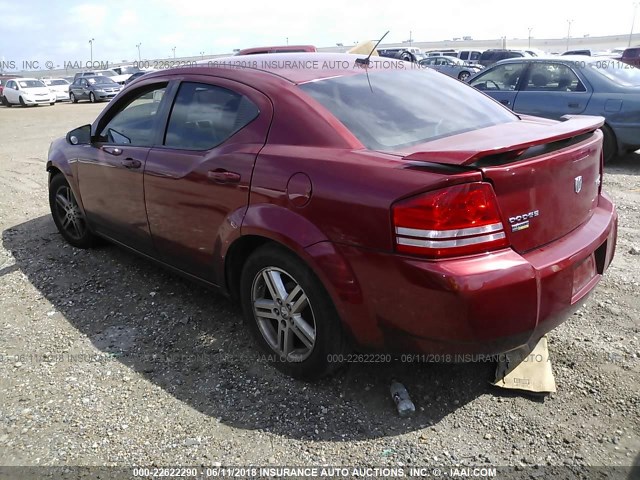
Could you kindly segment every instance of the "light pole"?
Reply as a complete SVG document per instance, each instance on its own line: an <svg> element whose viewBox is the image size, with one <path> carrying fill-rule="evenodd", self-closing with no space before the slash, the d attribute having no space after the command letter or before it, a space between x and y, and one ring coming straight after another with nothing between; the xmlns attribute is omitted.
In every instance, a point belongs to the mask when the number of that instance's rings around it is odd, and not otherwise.
<svg viewBox="0 0 640 480"><path fill-rule="evenodd" d="M633 5L633 11L631 29L629 36L628 45L628 47L631 47L633 33L637 8L640 3L640 2L634 2Z"/></svg>
<svg viewBox="0 0 640 480"><path fill-rule="evenodd" d="M204 58L205 51L200 51L201 59L205 59Z"/></svg>
<svg viewBox="0 0 640 480"><path fill-rule="evenodd" d="M92 64L93 62L93 43L95 40L96 39L92 38L89 40L90 48L90 60Z"/></svg>
<svg viewBox="0 0 640 480"><path fill-rule="evenodd" d="M138 52L139 62L141 62L141 50L140 52L141 43L139 43L136 45Z"/></svg>
<svg viewBox="0 0 640 480"><path fill-rule="evenodd" d="M528 48L531 49L531 33L533 29L532 27L528 27Z"/></svg>
<svg viewBox="0 0 640 480"><path fill-rule="evenodd" d="M288 47L289 43L289 39L290 38L286 37L286 44Z"/></svg>
<svg viewBox="0 0 640 480"><path fill-rule="evenodd" d="M412 31L410 31L409 40L409 45L412 46Z"/></svg>
<svg viewBox="0 0 640 480"><path fill-rule="evenodd" d="M175 50L176 52L176 47L175 45L172 49L173 55L174 60L176 57Z"/></svg>
<svg viewBox="0 0 640 480"><path fill-rule="evenodd" d="M571 28L571 24L572 24L574 20L569 20L569 19L567 20L568 26L567 41L566 48L567 52L569 49L569 45Z"/></svg>

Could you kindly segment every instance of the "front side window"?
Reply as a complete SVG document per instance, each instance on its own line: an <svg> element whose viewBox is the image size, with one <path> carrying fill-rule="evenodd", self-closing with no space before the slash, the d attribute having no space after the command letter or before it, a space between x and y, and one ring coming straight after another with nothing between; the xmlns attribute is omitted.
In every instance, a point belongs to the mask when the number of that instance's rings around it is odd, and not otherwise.
<svg viewBox="0 0 640 480"><path fill-rule="evenodd" d="M180 87L171 112L164 143L168 147L191 150L208 150L222 143L257 117L259 113L258 108L246 97L228 89L206 84L183 82Z"/></svg>
<svg viewBox="0 0 640 480"><path fill-rule="evenodd" d="M440 138L495 125L519 120L514 114L480 93L459 81L438 73L431 69L400 71L381 71L370 73L368 77L364 73L320 80L299 85L301 89L321 104L348 128L361 143L371 150L394 151Z"/></svg>
<svg viewBox="0 0 640 480"><path fill-rule="evenodd" d="M101 131L99 141L117 145L148 146L153 145L157 128L157 111L166 88L165 84L142 88L121 110L112 117Z"/></svg>
<svg viewBox="0 0 640 480"><path fill-rule="evenodd" d="M497 66L483 74L475 78L470 84L479 90L488 91L511 91L515 90L519 80L525 69L526 63L509 63Z"/></svg>

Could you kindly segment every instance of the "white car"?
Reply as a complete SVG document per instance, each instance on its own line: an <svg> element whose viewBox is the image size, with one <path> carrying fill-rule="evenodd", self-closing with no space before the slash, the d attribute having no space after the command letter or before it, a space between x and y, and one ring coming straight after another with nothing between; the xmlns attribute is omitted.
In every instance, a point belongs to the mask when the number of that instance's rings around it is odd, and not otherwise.
<svg viewBox="0 0 640 480"><path fill-rule="evenodd" d="M56 101L69 101L69 87L70 83L66 80L59 78L53 78L49 79L42 79L43 83L56 95Z"/></svg>
<svg viewBox="0 0 640 480"><path fill-rule="evenodd" d="M40 80L33 78L17 78L8 80L3 90L3 101L5 106L9 107L20 104L24 107L31 105L47 104L54 105L56 101L56 95Z"/></svg>

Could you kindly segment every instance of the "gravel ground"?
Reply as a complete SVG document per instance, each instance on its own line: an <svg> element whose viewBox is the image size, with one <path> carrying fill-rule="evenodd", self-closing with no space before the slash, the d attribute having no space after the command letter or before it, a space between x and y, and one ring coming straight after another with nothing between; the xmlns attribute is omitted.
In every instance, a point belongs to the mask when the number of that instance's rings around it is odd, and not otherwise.
<svg viewBox="0 0 640 480"><path fill-rule="evenodd" d="M640 274L640 153L617 159L606 169L605 186L617 203L620 215L619 243L615 262L584 308L548 336L558 392L542 399L491 387L494 364L354 364L340 374L312 385L286 378L260 358L242 327L239 307L220 297L112 245L84 252L64 244L48 212L45 163L49 142L74 127L91 122L104 105L59 104L54 107L0 109L0 329L0 465L452 465L631 465L640 463ZM394 376L406 385L418 410L410 419L398 418L387 389Z"/></svg>

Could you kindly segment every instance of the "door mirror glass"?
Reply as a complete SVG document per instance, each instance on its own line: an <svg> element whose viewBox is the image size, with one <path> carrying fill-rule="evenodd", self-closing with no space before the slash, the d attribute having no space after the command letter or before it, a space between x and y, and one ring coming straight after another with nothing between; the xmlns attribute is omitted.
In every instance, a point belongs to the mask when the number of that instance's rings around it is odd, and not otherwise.
<svg viewBox="0 0 640 480"><path fill-rule="evenodd" d="M72 130L66 134L66 138L67 142L73 145L87 145L91 143L91 125L85 125Z"/></svg>

